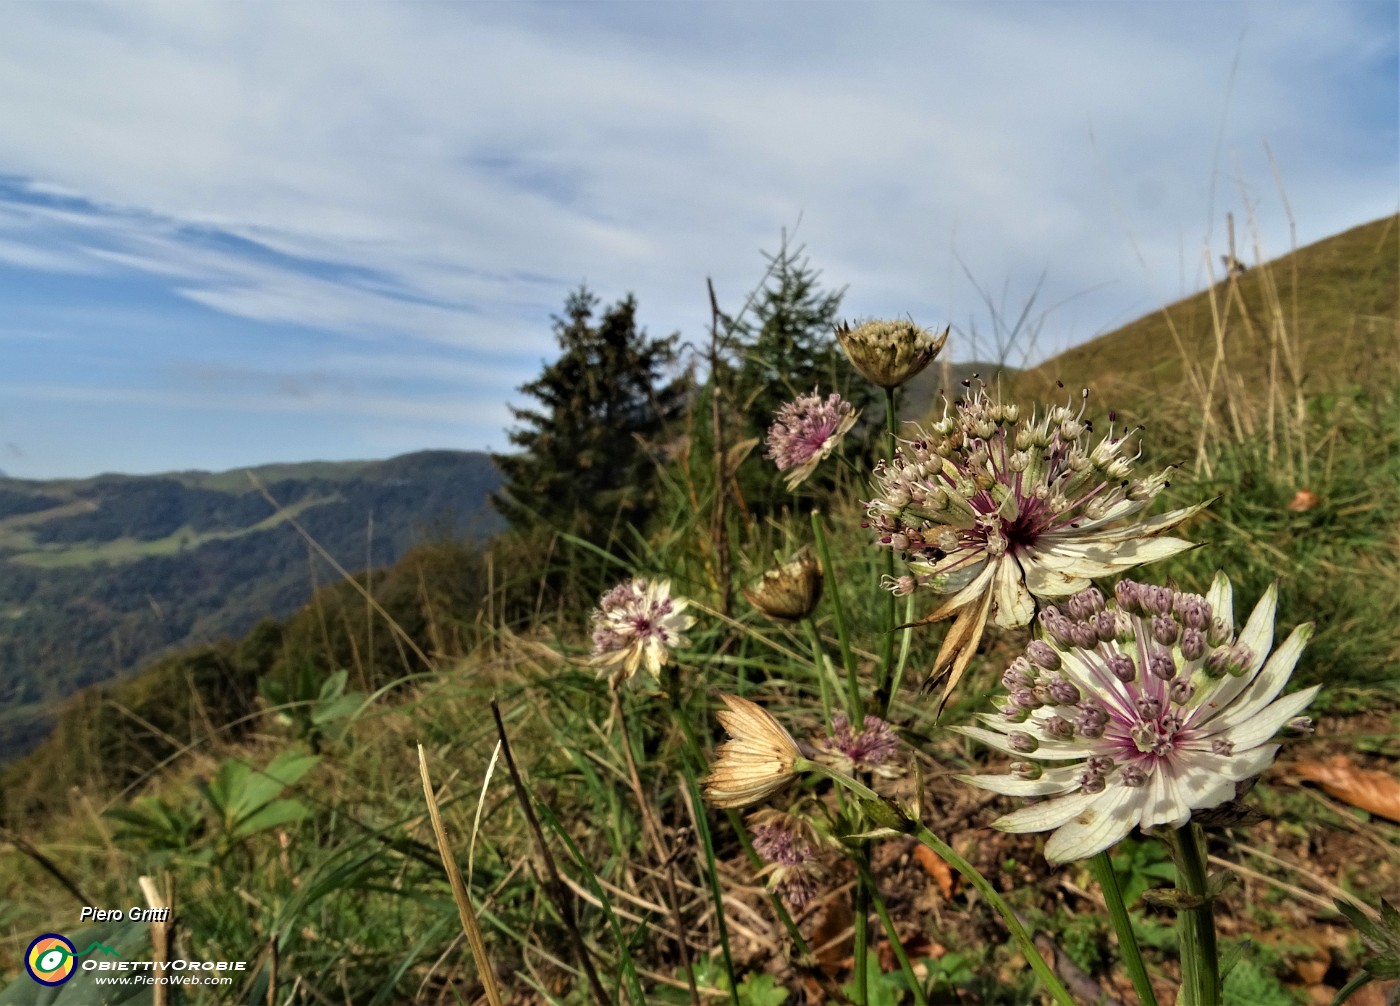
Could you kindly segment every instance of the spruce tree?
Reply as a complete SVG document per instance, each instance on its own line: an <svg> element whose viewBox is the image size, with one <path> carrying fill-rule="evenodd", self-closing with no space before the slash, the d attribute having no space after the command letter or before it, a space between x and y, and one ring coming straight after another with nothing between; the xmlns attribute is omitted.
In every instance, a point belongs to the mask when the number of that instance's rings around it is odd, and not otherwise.
<svg viewBox="0 0 1400 1006"><path fill-rule="evenodd" d="M789 248L785 235L776 254L762 253L768 264L768 279L740 329L739 387L752 425L760 436L767 428L780 405L821 385L823 392L854 390L858 382L853 380L833 333L846 287L835 290L822 289L819 270L812 267L803 247Z"/></svg>
<svg viewBox="0 0 1400 1006"><path fill-rule="evenodd" d="M504 476L504 488L495 498L496 507L518 529L542 524L603 545L620 526L644 524L657 500L656 466L644 445L664 441L668 423L678 417L684 403L689 377L675 374L677 334L654 340L636 326L636 299L629 295L604 311L595 325L594 316L599 300L584 285L568 296L563 315L552 319L561 354L537 379L518 389L537 400L538 407L510 409L519 424L508 436L520 452L494 457Z"/></svg>

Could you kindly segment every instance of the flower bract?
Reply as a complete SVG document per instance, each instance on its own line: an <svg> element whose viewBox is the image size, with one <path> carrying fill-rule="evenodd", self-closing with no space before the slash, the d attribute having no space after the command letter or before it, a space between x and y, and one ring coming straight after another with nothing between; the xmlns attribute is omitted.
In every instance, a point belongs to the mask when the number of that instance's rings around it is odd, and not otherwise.
<svg viewBox="0 0 1400 1006"><path fill-rule="evenodd" d="M751 585L743 588L743 595L752 605L768 617L783 621L796 621L806 617L814 611L821 596L823 583L823 574L819 563L810 550L804 548L795 559L765 573Z"/></svg>
<svg viewBox="0 0 1400 1006"><path fill-rule="evenodd" d="M720 698L726 708L717 712L717 718L730 736L719 748L710 773L703 781L705 798L718 807L741 807L758 802L782 788L795 774L801 755L796 742L772 715L752 701L735 695L721 694Z"/></svg>
<svg viewBox="0 0 1400 1006"><path fill-rule="evenodd" d="M946 343L948 332L946 328L938 337L909 321L871 320L852 327L844 323L836 328L837 339L855 369L877 386L888 389L900 387L927 367Z"/></svg>

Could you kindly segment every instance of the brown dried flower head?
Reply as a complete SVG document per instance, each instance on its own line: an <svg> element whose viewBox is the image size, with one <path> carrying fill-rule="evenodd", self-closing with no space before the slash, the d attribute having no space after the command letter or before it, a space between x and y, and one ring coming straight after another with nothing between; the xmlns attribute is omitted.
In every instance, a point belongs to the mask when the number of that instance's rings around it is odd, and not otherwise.
<svg viewBox="0 0 1400 1006"><path fill-rule="evenodd" d="M820 599L823 585L823 573L818 561L808 548L804 548L792 561L767 571L751 585L743 588L743 594L750 604L768 617L782 621L796 621L808 616L814 611Z"/></svg>
<svg viewBox="0 0 1400 1006"><path fill-rule="evenodd" d="M865 322L854 328L843 322L834 332L854 368L875 385L888 389L896 388L906 383L930 364L945 344L949 332L947 328L937 336L907 320Z"/></svg>
<svg viewBox="0 0 1400 1006"><path fill-rule="evenodd" d="M719 748L710 773L703 781L705 798L717 807L743 807L764 799L780 789L795 775L802 757L796 741L766 710L749 700L733 695L721 694L720 699L727 707L717 713L717 718L730 736Z"/></svg>

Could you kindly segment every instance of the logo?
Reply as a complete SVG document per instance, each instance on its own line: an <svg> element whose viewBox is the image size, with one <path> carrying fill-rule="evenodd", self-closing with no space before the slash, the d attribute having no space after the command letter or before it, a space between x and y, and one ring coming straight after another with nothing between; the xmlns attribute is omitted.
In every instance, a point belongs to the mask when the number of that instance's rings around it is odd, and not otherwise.
<svg viewBox="0 0 1400 1006"><path fill-rule="evenodd" d="M76 969L76 959L97 949L111 956L120 956L115 950L95 941L85 951L77 952L71 942L62 934L49 933L41 935L32 941L27 950L24 958L25 970L35 982L50 987L62 985L70 979Z"/></svg>
<svg viewBox="0 0 1400 1006"><path fill-rule="evenodd" d="M75 968L76 951L71 942L63 935L50 933L41 935L31 942L25 956L25 969L33 980L45 986L60 986L71 978Z"/></svg>

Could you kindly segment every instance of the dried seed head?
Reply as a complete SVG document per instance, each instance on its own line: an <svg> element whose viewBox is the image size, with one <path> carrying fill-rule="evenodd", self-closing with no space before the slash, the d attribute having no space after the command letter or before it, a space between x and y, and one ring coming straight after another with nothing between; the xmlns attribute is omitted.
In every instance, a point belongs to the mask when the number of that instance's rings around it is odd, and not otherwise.
<svg viewBox="0 0 1400 1006"><path fill-rule="evenodd" d="M820 600L823 584L823 574L818 559L805 547L793 560L765 573L751 585L743 588L742 593L751 605L770 618L782 621L797 621L811 614Z"/></svg>
<svg viewBox="0 0 1400 1006"><path fill-rule="evenodd" d="M909 321L875 321L864 322L854 328L844 323L836 327L835 334L854 368L874 384L887 389L898 388L919 373L934 359L945 343L949 332L947 328L937 337Z"/></svg>

